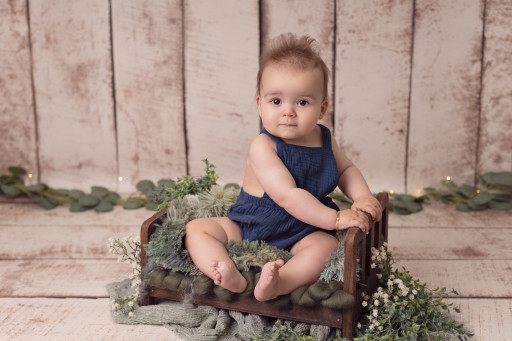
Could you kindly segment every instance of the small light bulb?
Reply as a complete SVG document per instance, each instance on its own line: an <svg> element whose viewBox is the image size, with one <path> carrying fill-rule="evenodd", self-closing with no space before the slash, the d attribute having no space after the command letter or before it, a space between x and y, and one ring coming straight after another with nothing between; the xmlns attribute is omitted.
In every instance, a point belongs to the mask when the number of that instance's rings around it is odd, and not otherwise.
<svg viewBox="0 0 512 341"><path fill-rule="evenodd" d="M28 176L29 179L32 179L33 175L32 173L29 173Z"/></svg>
<svg viewBox="0 0 512 341"><path fill-rule="evenodd" d="M450 175L449 177L448 175L446 178L447 181L450 181L451 179Z"/></svg>
<svg viewBox="0 0 512 341"><path fill-rule="evenodd" d="M482 190L478 189L477 188L476 193L480 193L481 191Z"/></svg>
<svg viewBox="0 0 512 341"><path fill-rule="evenodd" d="M118 179L119 182L123 181L123 177L121 176L119 176Z"/></svg>
<svg viewBox="0 0 512 341"><path fill-rule="evenodd" d="M394 194L394 190L390 190L389 192L390 194Z"/></svg>

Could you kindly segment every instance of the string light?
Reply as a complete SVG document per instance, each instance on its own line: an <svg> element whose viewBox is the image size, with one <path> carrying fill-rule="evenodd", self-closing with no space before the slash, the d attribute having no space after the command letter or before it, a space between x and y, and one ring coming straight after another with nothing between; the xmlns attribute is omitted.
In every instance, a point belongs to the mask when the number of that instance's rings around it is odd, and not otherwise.
<svg viewBox="0 0 512 341"><path fill-rule="evenodd" d="M390 194L394 194L394 190L390 190L389 192Z"/></svg>
<svg viewBox="0 0 512 341"><path fill-rule="evenodd" d="M123 177L121 176L119 176L118 179L119 182L122 182L123 181Z"/></svg>
<svg viewBox="0 0 512 341"><path fill-rule="evenodd" d="M450 181L451 179L450 175L449 177L448 175L446 178L447 181Z"/></svg>
<svg viewBox="0 0 512 341"><path fill-rule="evenodd" d="M33 174L31 173L29 173L28 176L29 179L32 179L33 178Z"/></svg>

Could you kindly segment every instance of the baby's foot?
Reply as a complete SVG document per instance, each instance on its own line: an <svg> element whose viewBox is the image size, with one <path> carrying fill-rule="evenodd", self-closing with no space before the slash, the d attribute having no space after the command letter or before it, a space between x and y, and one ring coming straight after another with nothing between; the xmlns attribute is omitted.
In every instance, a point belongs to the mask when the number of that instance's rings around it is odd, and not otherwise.
<svg viewBox="0 0 512 341"><path fill-rule="evenodd" d="M232 292L239 293L244 291L247 285L247 281L233 265L229 263L221 261L220 262L215 260L211 263L210 267L212 272L214 283Z"/></svg>
<svg viewBox="0 0 512 341"><path fill-rule="evenodd" d="M267 301L279 296L279 268L284 265L284 261L280 259L273 262L269 262L264 265L262 270L260 279L257 284L254 290L254 295L257 300L262 301Z"/></svg>

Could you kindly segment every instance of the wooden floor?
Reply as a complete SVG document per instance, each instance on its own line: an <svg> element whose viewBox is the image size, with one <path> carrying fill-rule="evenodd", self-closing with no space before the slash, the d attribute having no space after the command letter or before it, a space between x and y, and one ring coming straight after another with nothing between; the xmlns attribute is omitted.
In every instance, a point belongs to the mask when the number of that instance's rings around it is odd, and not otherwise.
<svg viewBox="0 0 512 341"><path fill-rule="evenodd" d="M107 244L110 237L138 236L140 223L152 213L145 210L127 211L118 207L114 212L99 214L93 212L69 213L65 207L46 212L35 205L24 202L1 202L0 208L0 340L141 340L180 340L162 326L116 324L111 320L107 293L105 287L107 283L127 278L130 270L127 265L116 261L116 257L108 253ZM391 249L400 266L404 266L430 287L442 286L456 289L461 296L448 299L462 308L460 318L474 331L476 340L512 340L512 225L512 212L495 212L459 213L449 206L432 202L422 212L408 216L391 215L389 237Z"/></svg>

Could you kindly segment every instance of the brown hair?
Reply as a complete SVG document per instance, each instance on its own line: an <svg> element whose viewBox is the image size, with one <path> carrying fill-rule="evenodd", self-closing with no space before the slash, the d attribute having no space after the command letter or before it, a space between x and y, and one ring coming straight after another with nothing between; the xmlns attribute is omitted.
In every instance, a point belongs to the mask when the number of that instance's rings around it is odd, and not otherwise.
<svg viewBox="0 0 512 341"><path fill-rule="evenodd" d="M316 45L315 39L307 35L302 36L298 38L293 33L287 33L279 36L272 40L260 57L260 68L257 75L257 92L259 95L262 75L265 67L271 64L285 64L302 70L319 67L324 77L323 91L324 99L327 99L327 93L329 74L329 70L319 55Z"/></svg>

